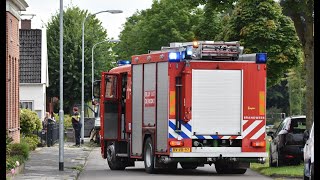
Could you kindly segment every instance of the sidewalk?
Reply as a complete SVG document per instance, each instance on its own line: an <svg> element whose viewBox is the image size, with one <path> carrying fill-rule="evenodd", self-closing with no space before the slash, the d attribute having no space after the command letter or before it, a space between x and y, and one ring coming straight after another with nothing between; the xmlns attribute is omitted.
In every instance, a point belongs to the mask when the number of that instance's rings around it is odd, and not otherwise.
<svg viewBox="0 0 320 180"><path fill-rule="evenodd" d="M51 147L46 147L38 148L34 151L30 153L29 160L25 163L25 167L24 171L20 174L17 175L12 179L17 180L27 180L25 179L36 180L73 180L77 179L78 175L82 170L90 153L93 148L85 145L88 144L89 139L85 138L85 144L80 147L73 147L74 143L70 142L64 142L64 171L59 171L59 145L58 143Z"/></svg>

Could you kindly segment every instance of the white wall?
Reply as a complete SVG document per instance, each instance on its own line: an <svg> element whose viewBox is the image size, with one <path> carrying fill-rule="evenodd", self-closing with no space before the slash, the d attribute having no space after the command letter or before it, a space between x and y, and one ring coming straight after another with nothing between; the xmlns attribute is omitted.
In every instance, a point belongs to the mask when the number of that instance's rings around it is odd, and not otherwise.
<svg viewBox="0 0 320 180"><path fill-rule="evenodd" d="M33 110L35 111L39 110L41 111L41 115L40 119L43 120L45 116L46 108L46 100L45 102L46 94L46 89L45 84L26 84L20 83L20 102L23 101L33 101Z"/></svg>

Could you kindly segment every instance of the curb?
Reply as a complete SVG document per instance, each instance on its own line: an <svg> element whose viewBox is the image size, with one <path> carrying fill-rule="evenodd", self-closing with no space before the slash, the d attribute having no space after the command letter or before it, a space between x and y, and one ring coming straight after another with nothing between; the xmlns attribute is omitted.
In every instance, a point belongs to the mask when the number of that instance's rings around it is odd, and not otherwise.
<svg viewBox="0 0 320 180"><path fill-rule="evenodd" d="M88 158L93 149L94 148L90 148L90 153L89 151L88 156L85 157L85 163L83 165L83 169L81 171L77 170L76 169L77 173L75 179L75 180L79 180L78 179L81 173L85 168L87 164L88 160ZM84 150L83 148L82 150Z"/></svg>
<svg viewBox="0 0 320 180"><path fill-rule="evenodd" d="M279 178L283 178L296 179L301 179L304 177L302 176L283 176L274 174L266 177Z"/></svg>

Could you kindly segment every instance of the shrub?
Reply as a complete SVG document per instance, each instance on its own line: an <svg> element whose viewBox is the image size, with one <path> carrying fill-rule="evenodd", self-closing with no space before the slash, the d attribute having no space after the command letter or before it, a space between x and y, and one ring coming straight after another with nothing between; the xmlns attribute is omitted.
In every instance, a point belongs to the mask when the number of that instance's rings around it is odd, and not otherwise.
<svg viewBox="0 0 320 180"><path fill-rule="evenodd" d="M8 135L6 131L6 155L9 155L11 151L10 144L13 140L12 138L8 136Z"/></svg>
<svg viewBox="0 0 320 180"><path fill-rule="evenodd" d="M18 160L19 164L21 164L25 162L25 161L24 157L21 155L17 155L13 156L8 156L6 159L6 170L10 170L16 167L17 167L17 163L16 163Z"/></svg>
<svg viewBox="0 0 320 180"><path fill-rule="evenodd" d="M26 134L32 134L33 131L39 131L41 128L42 130L42 125L41 121L36 112L32 111L29 109L21 109L20 114L20 121L21 133Z"/></svg>
<svg viewBox="0 0 320 180"><path fill-rule="evenodd" d="M66 129L72 127L72 119L71 115L67 114L65 114L64 117L64 129ZM54 114L55 118L57 123L59 123L59 115L58 114Z"/></svg>
<svg viewBox="0 0 320 180"><path fill-rule="evenodd" d="M40 142L38 137L39 136L35 135L31 134L33 135L22 136L21 141L22 142L23 142L29 145L30 149L31 150L35 150L37 146Z"/></svg>
<svg viewBox="0 0 320 180"><path fill-rule="evenodd" d="M10 151L10 156L17 156L21 155L24 159L28 159L29 155L30 149L29 145L25 142L21 141L21 143L16 143L10 144L11 152Z"/></svg>

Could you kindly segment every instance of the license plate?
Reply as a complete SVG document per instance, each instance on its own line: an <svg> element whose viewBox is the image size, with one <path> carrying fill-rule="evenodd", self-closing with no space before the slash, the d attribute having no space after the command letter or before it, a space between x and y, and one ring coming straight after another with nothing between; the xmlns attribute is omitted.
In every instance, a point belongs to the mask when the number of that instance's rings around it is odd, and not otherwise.
<svg viewBox="0 0 320 180"><path fill-rule="evenodd" d="M183 147L185 148L171 148L171 152L191 152L191 148L187 147Z"/></svg>

